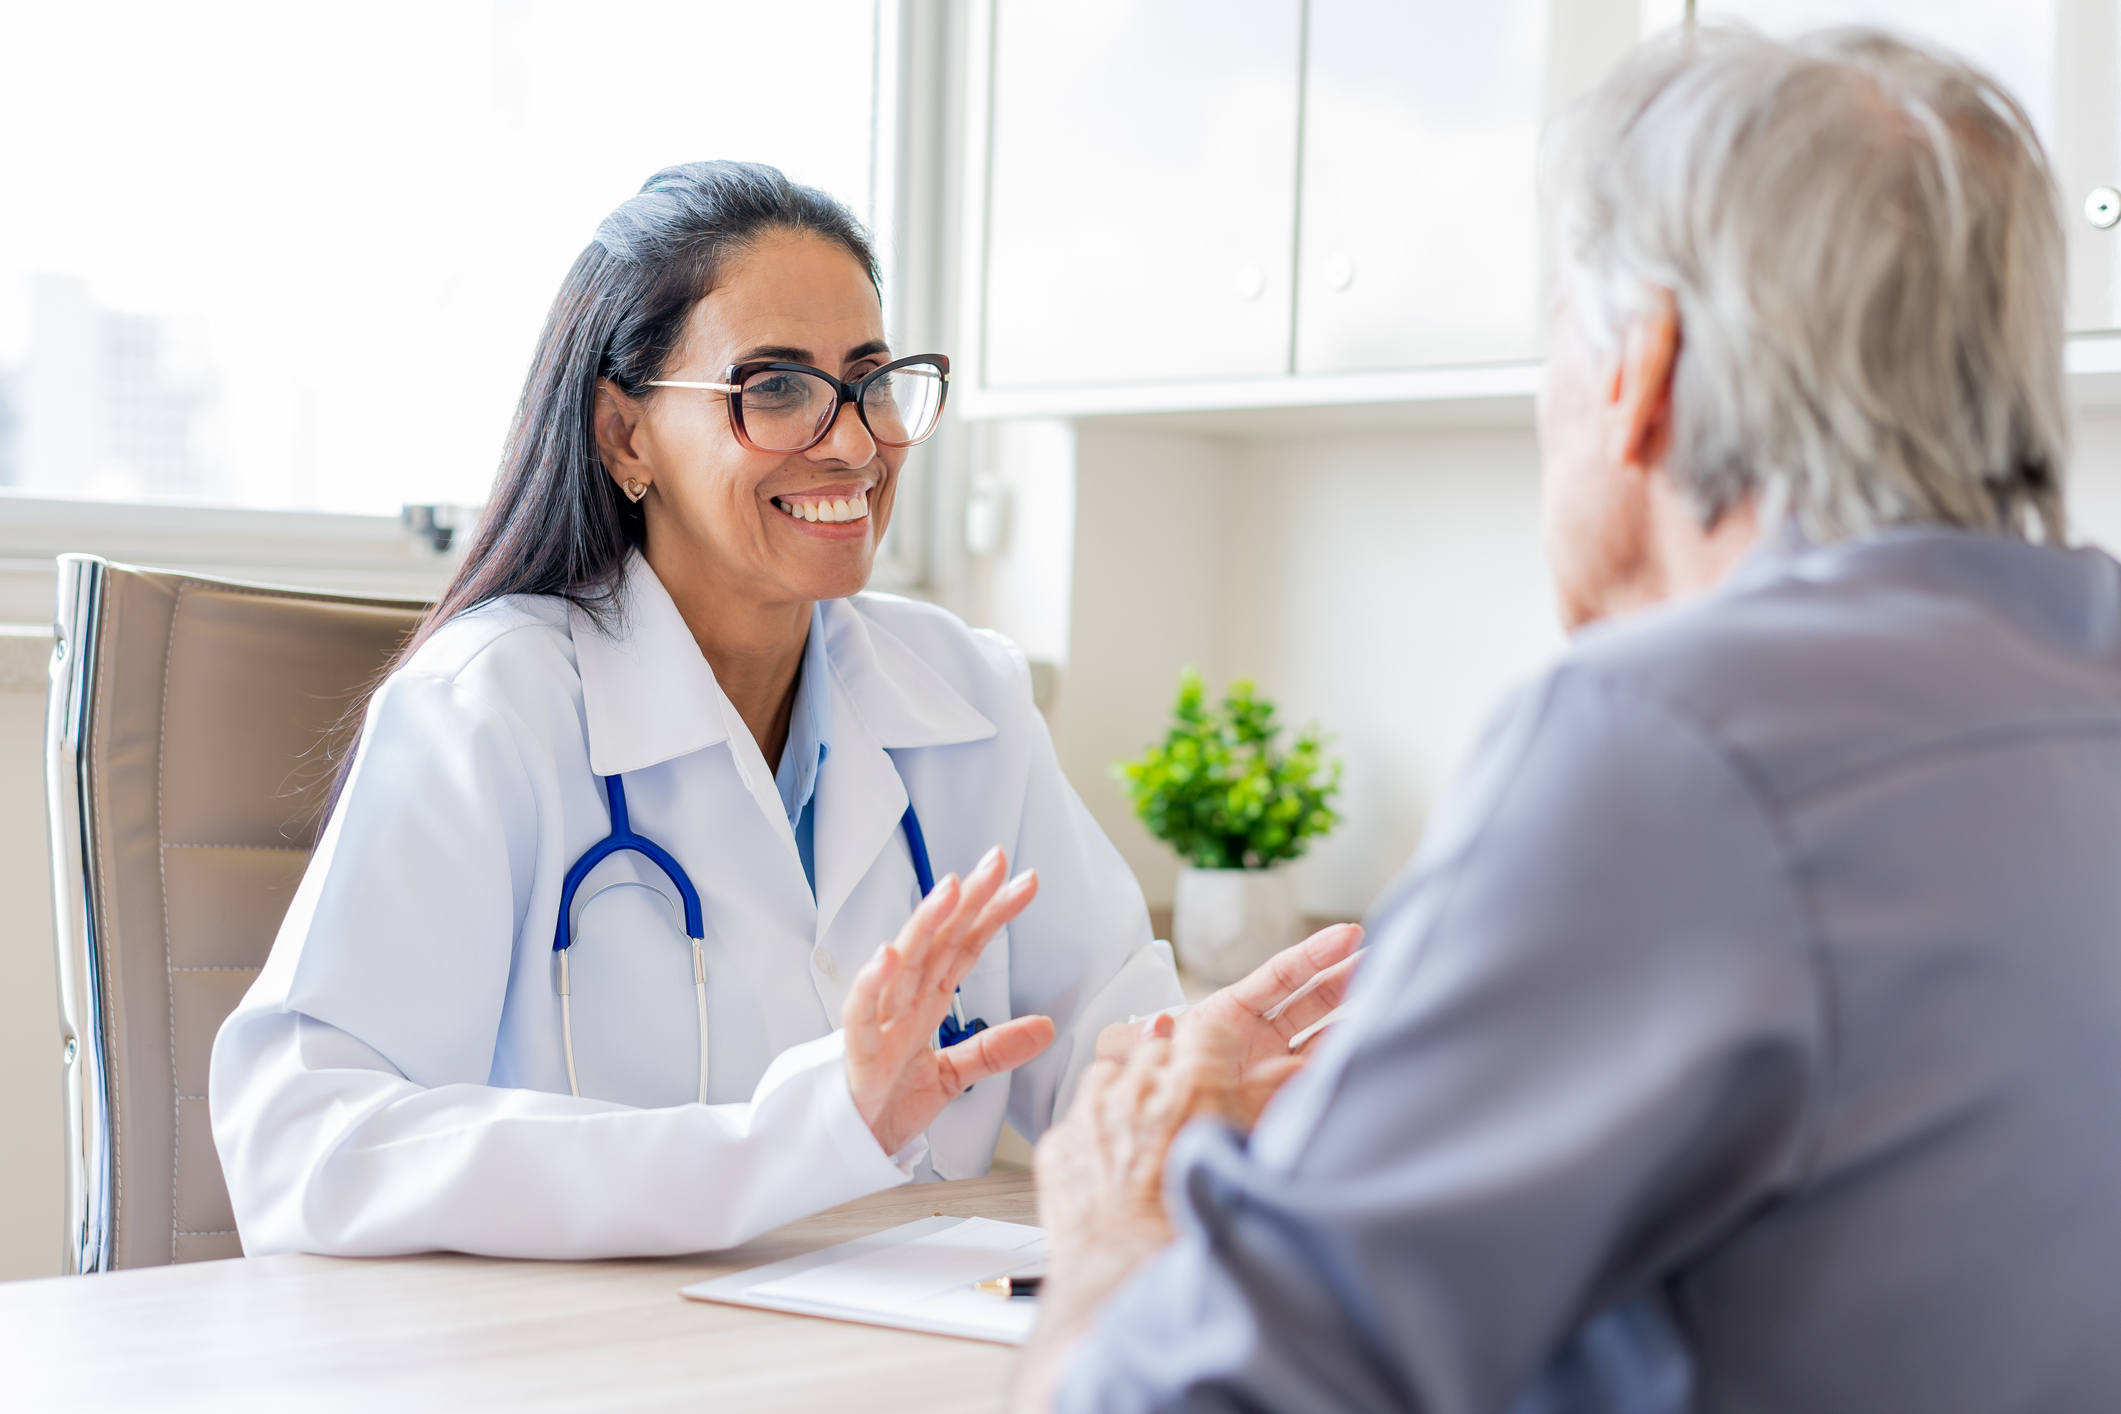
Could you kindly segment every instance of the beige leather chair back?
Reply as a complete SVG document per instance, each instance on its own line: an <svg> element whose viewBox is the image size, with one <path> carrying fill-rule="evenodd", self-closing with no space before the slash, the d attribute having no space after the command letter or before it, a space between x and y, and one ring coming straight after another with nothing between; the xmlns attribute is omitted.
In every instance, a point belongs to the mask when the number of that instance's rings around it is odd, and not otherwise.
<svg viewBox="0 0 2121 1414"><path fill-rule="evenodd" d="M47 750L69 1103L68 1255L79 1272L241 1255L210 1127L206 1095L210 1049L219 1026L257 975L309 857L331 768L324 739L422 616L423 603L301 592L110 564L92 556L63 556Z"/></svg>

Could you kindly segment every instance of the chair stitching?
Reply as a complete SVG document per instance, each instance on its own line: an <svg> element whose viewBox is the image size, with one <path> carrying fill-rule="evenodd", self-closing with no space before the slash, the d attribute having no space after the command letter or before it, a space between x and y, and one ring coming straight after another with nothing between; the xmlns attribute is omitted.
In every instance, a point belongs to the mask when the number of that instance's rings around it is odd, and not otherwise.
<svg viewBox="0 0 2121 1414"><path fill-rule="evenodd" d="M157 794L157 846L164 841L164 789L166 777L166 734L169 685L173 662L175 636L184 596L190 586L187 581L178 586L165 653L162 709L158 715ZM172 952L166 865L166 847L159 847L157 861L163 902L165 955L165 985L168 999L170 1071L173 1098L178 1090L177 1042L174 1009L174 960ZM179 1176L181 1172L181 1105L173 1099L172 1112L171 1223L171 1262L176 1262L179 1225Z"/></svg>
<svg viewBox="0 0 2121 1414"><path fill-rule="evenodd" d="M223 1230L181 1230L175 1235L184 1236L238 1235L238 1229L225 1229Z"/></svg>
<svg viewBox="0 0 2121 1414"><path fill-rule="evenodd" d="M172 973L195 972L257 972L263 969L259 966L221 965L197 965L195 966L174 966L169 969Z"/></svg>
<svg viewBox="0 0 2121 1414"><path fill-rule="evenodd" d="M271 846L235 844L189 843L165 842L162 846L163 850L174 849L247 851L268 852L286 852L308 854L313 851L308 846Z"/></svg>
<svg viewBox="0 0 2121 1414"><path fill-rule="evenodd" d="M194 587L209 591L222 592L278 600L290 600L331 605L403 610L409 608L431 609L432 605L416 599L371 598L358 596L341 596L322 591L309 592L296 589L236 582L182 577L179 592Z"/></svg>

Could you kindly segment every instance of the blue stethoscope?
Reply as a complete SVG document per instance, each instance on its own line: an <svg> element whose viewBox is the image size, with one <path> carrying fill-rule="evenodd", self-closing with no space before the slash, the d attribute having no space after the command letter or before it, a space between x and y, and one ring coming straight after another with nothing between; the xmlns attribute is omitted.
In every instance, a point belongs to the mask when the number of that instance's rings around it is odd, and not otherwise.
<svg viewBox="0 0 2121 1414"><path fill-rule="evenodd" d="M610 855L630 850L642 855L658 866L678 891L683 906L685 930L691 942L699 1041L698 1103L706 1102L708 1078L708 1037L703 946L705 925L699 895L685 870L670 853L647 836L631 831L622 779L616 774L602 778L610 805L611 833L583 853L565 874L559 905L554 947L557 956L565 1054L571 1094L580 1097L572 1041L568 958L572 943L570 909L579 886L595 866ZM922 899L934 889L934 877L924 837L911 798L901 821ZM937 1047L954 1046L988 1027L983 1018L965 1019L961 988L953 996L951 1013L945 1017L937 1033Z"/></svg>

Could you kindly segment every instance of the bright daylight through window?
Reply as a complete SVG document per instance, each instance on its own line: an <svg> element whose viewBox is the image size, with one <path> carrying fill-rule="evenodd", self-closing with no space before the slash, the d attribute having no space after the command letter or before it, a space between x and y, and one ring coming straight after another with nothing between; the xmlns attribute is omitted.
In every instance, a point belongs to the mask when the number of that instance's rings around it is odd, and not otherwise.
<svg viewBox="0 0 2121 1414"><path fill-rule="evenodd" d="M553 0L373 0L356 8L267 3L186 6L127 0L123 4L11 6L0 51L0 182L10 216L0 224L0 486L35 495L394 513L401 504L483 502L536 333L564 274L603 216L663 165L718 156L763 161L838 197L870 221L876 16L873 0L808 0L800 7L698 0L585 4Z"/></svg>

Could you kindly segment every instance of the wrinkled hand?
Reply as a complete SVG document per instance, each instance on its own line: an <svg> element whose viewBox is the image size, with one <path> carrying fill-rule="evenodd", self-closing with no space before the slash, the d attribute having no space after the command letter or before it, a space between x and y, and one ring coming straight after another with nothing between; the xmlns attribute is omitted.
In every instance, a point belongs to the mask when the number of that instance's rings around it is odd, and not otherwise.
<svg viewBox="0 0 2121 1414"><path fill-rule="evenodd" d="M1363 932L1359 925L1338 923L1273 956L1244 979L1221 989L1188 1010L1184 1019L1212 1022L1228 1030L1236 1047L1233 1074L1227 1079L1236 1096L1226 1117L1237 1128L1248 1132L1272 1096L1304 1063L1316 1036L1292 1052L1288 1043L1343 1003L1358 964ZM1138 1044L1172 1033L1154 1017L1149 1023L1109 1025L1099 1036L1098 1059L1125 1060ZM1309 983L1312 989L1283 1006Z"/></svg>
<svg viewBox="0 0 2121 1414"><path fill-rule="evenodd" d="M1177 1021L1162 1017L1121 1059L1100 1055L1086 1075L1065 1120L1048 1131L1035 1152L1040 1222L1047 1232L1049 1259L1037 1329L1017 1373L1011 1409L1044 1410L1065 1348L1091 1326L1098 1308L1125 1278L1172 1240L1173 1232L1163 1206L1162 1181L1170 1144L1183 1125L1203 1114L1233 1120L1240 1102L1235 1083L1243 1040L1225 1021L1194 1011Z"/></svg>
<svg viewBox="0 0 2121 1414"><path fill-rule="evenodd" d="M1233 1120L1241 1103L1236 1083L1242 1042L1238 1032L1219 1019L1195 1011L1177 1021L1160 1017L1151 1034L1137 1041L1124 1061L1100 1057L1088 1072L1064 1122L1050 1129L1036 1150L1040 1216L1052 1251L1106 1246L1121 1230L1151 1236L1158 1246L1170 1236L1162 1205L1162 1174L1168 1147L1180 1128L1202 1114Z"/></svg>
<svg viewBox="0 0 2121 1414"><path fill-rule="evenodd" d="M960 982L972 970L989 939L1028 905L1037 891L1036 873L1025 873L1004 885L1006 859L997 847L962 881L947 875L913 913L895 941L878 950L857 976L842 1007L849 1086L857 1110L886 1154L895 1154L928 1128L945 1106L979 1080L1017 1068L1045 1050L1055 1035L1050 1018L1023 1016L987 1029L948 1050L935 1049L934 1038Z"/></svg>

